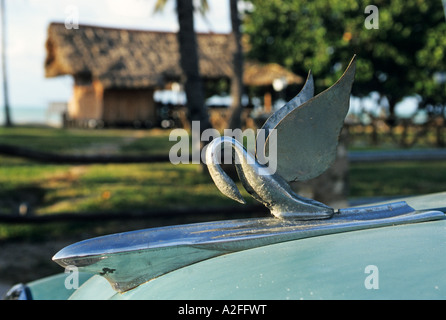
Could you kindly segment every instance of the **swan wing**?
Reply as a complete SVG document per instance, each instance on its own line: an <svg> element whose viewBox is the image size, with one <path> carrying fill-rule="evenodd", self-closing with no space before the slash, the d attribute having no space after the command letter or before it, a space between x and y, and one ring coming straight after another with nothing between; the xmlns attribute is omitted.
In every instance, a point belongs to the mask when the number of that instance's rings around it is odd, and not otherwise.
<svg viewBox="0 0 446 320"><path fill-rule="evenodd" d="M287 114L301 105L313 97L314 93L314 84L313 77L311 71L310 71L307 77L307 79L303 87L299 93L295 97L282 107L274 113L267 119L262 128L268 131L275 128L278 124Z"/></svg>
<svg viewBox="0 0 446 320"><path fill-rule="evenodd" d="M283 177L287 182L308 180L318 176L328 169L335 159L338 141L349 107L350 94L355 74L355 58L354 56L342 77L331 87L300 105L291 109L280 119L273 119L267 126L274 123L278 139L272 139L268 132L263 147L263 155L267 156L269 150L276 150L276 173Z"/></svg>

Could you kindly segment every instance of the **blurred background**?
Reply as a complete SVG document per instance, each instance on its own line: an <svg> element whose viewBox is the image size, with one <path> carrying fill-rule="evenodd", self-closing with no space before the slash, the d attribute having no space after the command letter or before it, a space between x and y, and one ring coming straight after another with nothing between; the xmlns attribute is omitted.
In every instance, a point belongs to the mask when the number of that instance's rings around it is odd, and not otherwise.
<svg viewBox="0 0 446 320"><path fill-rule="evenodd" d="M268 117L300 91L310 69L314 76L316 93L323 91L339 79L353 56L357 59L356 79L352 91L350 109L341 138L336 162L330 170L314 180L292 185L299 194L316 199L338 208L400 197L446 191L446 134L445 129L446 79L446 2L441 0L371 1L336 0L330 1L152 0L111 1L1 0L2 80L0 121L0 285L33 280L62 270L51 261L51 256L65 245L94 236L163 225L269 215L266 209L259 205L239 186L248 204L240 205L220 194L203 166L190 164L173 165L169 161L169 151L176 142L168 137L174 128L190 130L193 119L200 121L202 130L212 127L222 132L226 128L258 129Z"/></svg>

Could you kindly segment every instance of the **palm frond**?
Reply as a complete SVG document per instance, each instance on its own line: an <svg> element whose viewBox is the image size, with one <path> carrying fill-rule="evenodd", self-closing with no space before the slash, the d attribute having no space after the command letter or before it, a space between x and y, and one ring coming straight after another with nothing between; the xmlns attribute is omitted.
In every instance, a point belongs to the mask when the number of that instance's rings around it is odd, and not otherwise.
<svg viewBox="0 0 446 320"><path fill-rule="evenodd" d="M157 0L155 5L154 10L155 13L160 12L163 10L168 0Z"/></svg>

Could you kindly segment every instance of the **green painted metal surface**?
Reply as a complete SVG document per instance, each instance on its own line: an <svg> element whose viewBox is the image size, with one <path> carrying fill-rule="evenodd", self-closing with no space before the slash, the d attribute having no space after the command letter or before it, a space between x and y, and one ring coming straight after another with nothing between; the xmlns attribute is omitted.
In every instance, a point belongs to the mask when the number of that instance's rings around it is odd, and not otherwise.
<svg viewBox="0 0 446 320"><path fill-rule="evenodd" d="M70 299L446 299L446 276L443 269L446 264L446 220L436 221L335 234L292 241L257 248L222 256L197 263L171 272L124 293L118 293L113 290L106 280L99 276L95 276L88 281L72 295Z"/></svg>
<svg viewBox="0 0 446 320"><path fill-rule="evenodd" d="M27 285L31 292L32 300L66 300L74 293L77 288L75 288L81 286L93 275L85 273L78 273L77 276L76 283L70 281L68 278L67 280L68 274L62 273L47 277L28 283Z"/></svg>

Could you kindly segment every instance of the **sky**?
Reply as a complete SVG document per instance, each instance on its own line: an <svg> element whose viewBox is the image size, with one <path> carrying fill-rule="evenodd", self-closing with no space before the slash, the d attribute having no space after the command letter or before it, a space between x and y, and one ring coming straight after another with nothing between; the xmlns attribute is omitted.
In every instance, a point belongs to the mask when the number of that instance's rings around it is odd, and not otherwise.
<svg viewBox="0 0 446 320"><path fill-rule="evenodd" d="M65 102L69 100L71 95L73 82L70 76L51 78L45 78L44 74L45 46L48 25L52 22L58 22L73 21L71 17L78 15L79 25L86 24L112 27L147 30L177 31L178 27L173 0L168 1L162 13L153 13L156 0L5 0L6 13L7 49L7 71L9 82L9 98L11 107L45 107L52 102ZM201 32L230 32L230 24L229 1L217 0L208 0L210 10L207 15L207 21L198 14L195 19L196 29ZM1 88L0 97L3 102L3 90Z"/></svg>

